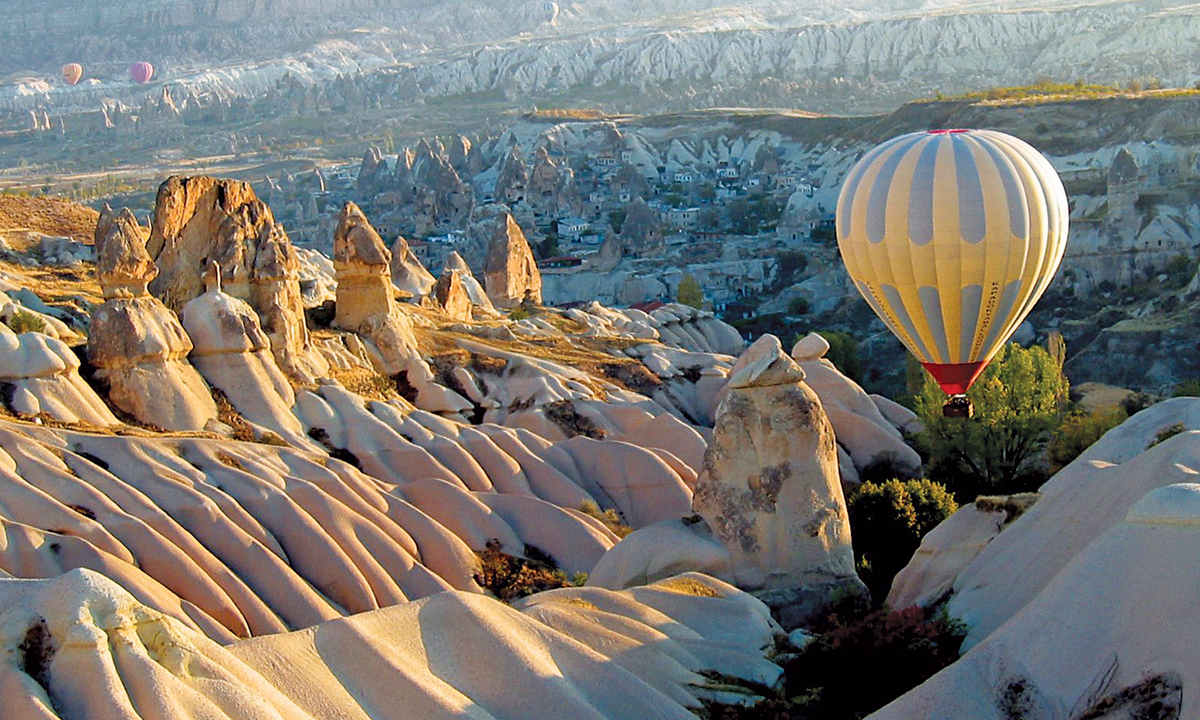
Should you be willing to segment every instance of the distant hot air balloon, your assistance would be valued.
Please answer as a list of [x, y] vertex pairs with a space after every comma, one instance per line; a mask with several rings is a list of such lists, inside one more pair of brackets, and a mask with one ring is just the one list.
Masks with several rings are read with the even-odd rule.
[[551, 24], [555, 22], [560, 12], [560, 6], [555, 2], [550, 1], [543, 4], [543, 11], [547, 17], [547, 22]]
[[62, 78], [70, 85], [76, 85], [82, 79], [84, 71], [83, 66], [77, 63], [69, 63], [62, 66]]
[[136, 62], [129, 66], [129, 76], [136, 84], [146, 84], [151, 80], [154, 74], [154, 68], [150, 63], [144, 62]]
[[1022, 322], [1053, 278], [1065, 251], [1069, 213], [1065, 189], [1050, 163], [1029, 144], [1000, 132], [981, 130], [939, 130], [902, 135], [875, 148], [851, 170], [839, 196], [836, 218], [838, 245], [849, 275], [869, 305], [950, 396], [963, 395]]

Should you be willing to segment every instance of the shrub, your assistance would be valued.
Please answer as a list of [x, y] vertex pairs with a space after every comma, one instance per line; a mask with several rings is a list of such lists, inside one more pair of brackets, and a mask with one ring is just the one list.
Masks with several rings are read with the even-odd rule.
[[816, 331], [829, 343], [830, 348], [824, 357], [831, 362], [845, 375], [856, 382], [862, 378], [863, 366], [858, 354], [858, 341], [847, 333], [838, 331], [820, 330]]
[[1149, 449], [1154, 447], [1177, 435], [1182, 433], [1187, 430], [1186, 426], [1181, 422], [1173, 424], [1162, 429], [1157, 432], [1155, 438], [1146, 448]]
[[634, 531], [632, 527], [625, 523], [619, 513], [612, 508], [602, 511], [594, 501], [585, 501], [578, 507], [579, 511], [600, 521], [611, 531], [620, 538], [624, 538]]
[[1184, 287], [1190, 280], [1196, 271], [1196, 266], [1193, 260], [1185, 253], [1180, 253], [1170, 257], [1163, 271], [1168, 275], [1168, 281], [1172, 287], [1179, 288]]
[[1130, 417], [1156, 403], [1159, 399], [1147, 392], [1135, 392], [1125, 397], [1120, 404], [1122, 410]]
[[503, 602], [510, 602], [545, 590], [582, 585], [586, 579], [585, 575], [580, 574], [570, 579], [560, 570], [552, 557], [532, 546], [525, 546], [526, 559], [505, 553], [502, 544], [497, 538], [487, 541], [484, 551], [477, 552], [480, 562], [480, 571], [474, 575], [476, 582]]
[[543, 411], [546, 417], [556, 424], [568, 437], [584, 436], [592, 439], [601, 440], [607, 436], [607, 430], [596, 425], [592, 419], [579, 413], [570, 400], [562, 400], [549, 403], [543, 406]]
[[1173, 388], [1172, 397], [1200, 397], [1200, 378], [1190, 378], [1179, 383]]
[[931, 617], [922, 608], [915, 607], [895, 612], [880, 609], [861, 618], [832, 629], [809, 644], [784, 670], [788, 697], [802, 699], [803, 717], [815, 719], [864, 717], [921, 683], [957, 659], [960, 646], [966, 635], [965, 626], [943, 615]]
[[925, 479], [904, 481], [894, 479], [881, 483], [865, 482], [852, 493], [847, 504], [851, 527], [851, 534], [861, 577], [877, 602], [885, 597], [894, 577], [908, 562], [919, 546], [922, 537], [957, 510], [958, 506], [953, 497], [941, 484]]
[[805, 297], [796, 297], [791, 300], [788, 305], [788, 313], [791, 315], [802, 315], [807, 314], [810, 308], [810, 303]]
[[1048, 445], [1048, 452], [1051, 463], [1050, 472], [1055, 472], [1068, 464], [1094, 443], [1109, 430], [1125, 421], [1128, 416], [1123, 409], [1115, 408], [1107, 411], [1087, 412], [1076, 412], [1069, 414], [1055, 431]]
[[29, 332], [44, 332], [46, 325], [45, 321], [41, 318], [34, 314], [23, 310], [18, 310], [8, 319], [7, 324], [13, 332], [19, 334]]
[[704, 302], [704, 294], [702, 289], [696, 279], [691, 275], [685, 275], [681, 280], [677, 289], [677, 300], [679, 303], [693, 307], [697, 309], [702, 309]]
[[516, 307], [510, 311], [508, 318], [513, 321], [518, 321], [528, 319], [531, 315], [530, 311], [523, 307]]

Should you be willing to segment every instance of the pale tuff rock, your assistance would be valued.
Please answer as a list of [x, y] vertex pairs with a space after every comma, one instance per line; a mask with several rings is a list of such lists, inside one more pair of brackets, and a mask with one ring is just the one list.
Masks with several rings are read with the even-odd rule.
[[214, 720], [327, 720], [369, 716], [383, 720], [417, 717], [441, 720], [463, 717], [465, 707], [482, 717], [552, 720], [567, 714], [599, 720], [638, 718], [689, 720], [702, 699], [714, 697], [701, 673], [717, 671], [749, 682], [772, 685], [782, 670], [762, 657], [779, 633], [762, 604], [724, 583], [693, 573], [621, 593], [585, 588], [543, 593], [511, 607], [489, 597], [449, 591], [420, 601], [317, 624], [304, 630], [238, 642], [229, 636], [221, 645], [197, 632], [195, 624], [164, 612], [97, 571], [77, 570], [55, 578], [35, 581], [0, 579], [0, 650], [19, 659], [0, 676], [7, 718], [118, 717], [140, 720], [205, 717]]
[[[970, 647], [982, 641], [1024, 609], [1103, 535], [1123, 521], [1131, 508], [1150, 492], [1167, 485], [1193, 482], [1200, 467], [1200, 433], [1184, 432], [1157, 444], [1156, 433], [1177, 423], [1188, 429], [1200, 428], [1200, 401], [1195, 398], [1175, 398], [1148, 407], [1105, 435], [1040, 488], [1041, 499], [1002, 532], [954, 579], [949, 611], [972, 626], [965, 646]], [[1152, 593], [1165, 588], [1164, 583], [1145, 588]], [[1114, 568], [1112, 577], [1121, 577]]]
[[39, 333], [29, 332], [16, 335], [5, 325], [0, 325], [0, 382], [10, 384], [13, 388], [8, 404], [9, 409], [21, 415], [36, 416], [44, 413], [62, 422], [105, 426], [118, 424], [117, 420], [104, 402], [78, 373], [80, 362], [75, 353], [61, 341]]
[[146, 297], [148, 283], [158, 275], [158, 270], [145, 248], [145, 240], [142, 229], [133, 213], [126, 208], [115, 215], [106, 205], [98, 221], [95, 238], [97, 279], [106, 300], [121, 297]]
[[226, 293], [248, 302], [256, 310], [269, 337], [278, 364], [294, 381], [309, 382], [328, 371], [326, 363], [314, 349], [304, 320], [304, 307], [298, 280], [299, 259], [282, 226], [276, 223], [270, 209], [258, 199], [247, 183], [203, 177], [186, 178], [172, 177], [159, 188], [151, 236], [147, 246], [161, 273], [150, 285], [150, 291], [174, 311], [204, 292], [203, 278], [210, 260], [219, 264]]
[[[1121, 466], [1120, 477], [1104, 479], [1101, 468], [1091, 467], [1087, 492], [1055, 497], [1052, 511], [1067, 532], [1087, 526], [1087, 541], [1066, 565], [1056, 562], [1037, 593], [956, 662], [870, 717], [882, 720], [965, 717], [1000, 720], [1017, 716], [1091, 718], [1191, 718], [1190, 699], [1200, 683], [1200, 634], [1192, 621], [1200, 572], [1195, 559], [1200, 550], [1200, 485], [1186, 482], [1160, 485], [1131, 502], [1113, 486], [1130, 484], [1141, 490], [1160, 483], [1160, 478], [1142, 475], [1165, 470], [1169, 461], [1183, 462], [1194, 480], [1197, 433], [1185, 433]], [[994, 539], [975, 566], [1011, 533], [1022, 536], [1027, 547], [1032, 533], [1045, 532], [1044, 518], [1023, 522], [1041, 503]], [[1028, 586], [1019, 573], [1039, 559], [1008, 555], [1013, 571], [987, 579], [984, 593], [996, 593], [996, 582]], [[1096, 518], [1089, 510], [1105, 500], [1115, 500], [1121, 495], [1117, 512]], [[1059, 536], [1045, 539], [1037, 550], [1060, 555]], [[1070, 502], [1081, 503], [1068, 516], [1064, 511]]]
[[488, 295], [497, 307], [507, 308], [524, 303], [541, 304], [541, 276], [531, 249], [521, 229], [510, 213], [500, 213], [492, 217], [493, 227], [484, 266], [484, 281]]
[[650, 525], [630, 534], [602, 557], [589, 574], [587, 586], [621, 590], [646, 584], [687, 571], [700, 572], [717, 577], [728, 578], [732, 576], [730, 551], [714, 537], [707, 524], [690, 520], [674, 519]]
[[411, 251], [407, 242], [402, 236], [397, 238], [391, 249], [390, 271], [392, 284], [400, 291], [408, 294], [415, 299], [428, 295], [432, 290], [436, 281]]
[[921, 466], [920, 456], [904, 440], [903, 432], [920, 432], [920, 423], [912, 412], [888, 400], [870, 396], [855, 382], [843, 374], [824, 356], [829, 348], [828, 342], [817, 333], [810, 333], [793, 346], [792, 356], [807, 375], [807, 383], [818, 395], [833, 427], [839, 445], [844, 448], [852, 461], [852, 466], [841, 469], [844, 485], [858, 485], [858, 472], [878, 461], [885, 461], [915, 474]]
[[434, 288], [434, 296], [442, 311], [451, 318], [461, 320], [472, 320], [472, 304], [459, 273], [450, 272], [444, 274], [438, 280]]
[[661, 227], [661, 220], [658, 213], [639, 197], [630, 205], [621, 229], [620, 237], [622, 256], [645, 257], [662, 255], [666, 248], [665, 240]]
[[475, 278], [463, 258], [456, 252], [452, 252], [448, 258], [442, 270], [442, 275], [452, 272], [458, 274], [471, 303], [484, 312], [494, 314], [496, 311], [487, 293], [479, 282]]
[[977, 502], [963, 507], [928, 533], [921, 541], [919, 548], [906, 566], [894, 579], [886, 601], [889, 607], [902, 609], [914, 606], [930, 606], [944, 599], [950, 592], [954, 580], [1004, 528], [1008, 520], [1008, 513], [987, 503]]
[[389, 267], [392, 257], [378, 234], [355, 204], [346, 202], [341, 214], [334, 241], [334, 264], [337, 280], [337, 312], [335, 323], [344, 328], [356, 331], [372, 315], [388, 315], [394, 311], [393, 291], [389, 276]]
[[200, 430], [217, 417], [216, 406], [204, 381], [186, 359], [194, 345], [174, 314], [161, 301], [147, 294], [147, 285], [159, 272], [145, 251], [143, 234], [134, 216], [126, 209], [114, 218], [107, 214], [102, 217], [97, 229], [97, 277], [106, 301], [92, 311], [88, 348], [89, 361], [97, 368], [96, 377], [107, 385], [109, 399], [113, 405], [143, 423], [169, 430]]
[[208, 291], [186, 304], [181, 312], [181, 319], [195, 345], [190, 357], [195, 366], [212, 386], [222, 391], [237, 411], [253, 424], [271, 430], [296, 446], [316, 448], [307, 437], [303, 427], [289, 408], [295, 403], [294, 391], [272, 356], [268, 338], [262, 330], [256, 314], [248, 304], [222, 292], [218, 267], [213, 265], [208, 278]]
[[[802, 382], [805, 373], [783, 351], [776, 337], [766, 334], [745, 352], [731, 371], [730, 389], [718, 409], [714, 437], [706, 452], [703, 469], [696, 483], [693, 509], [703, 517], [730, 553], [733, 578], [740, 587], [774, 592], [770, 604], [790, 593], [786, 614], [817, 610], [834, 587], [861, 588], [854, 567], [848, 518], [837, 469], [837, 455], [834, 434], [817, 395]], [[816, 588], [816, 605], [796, 601], [795, 594]], [[784, 618], [786, 626], [803, 619], [794, 615]]]
[[435, 381], [433, 372], [418, 353], [411, 318], [395, 304], [388, 266], [392, 256], [358, 207], [348, 202], [343, 209], [335, 239], [335, 263], [338, 285], [335, 325], [366, 337], [377, 352], [371, 357], [380, 372], [391, 377], [405, 372], [405, 381], [417, 391], [416, 406], [435, 412], [458, 413], [472, 408], [471, 403]]

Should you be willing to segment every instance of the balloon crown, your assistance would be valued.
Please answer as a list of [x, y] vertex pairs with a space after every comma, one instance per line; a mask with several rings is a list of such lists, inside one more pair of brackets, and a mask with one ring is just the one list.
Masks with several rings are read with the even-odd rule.
[[940, 134], [957, 134], [970, 133], [971, 129], [936, 129], [927, 131], [927, 134], [937, 135]]

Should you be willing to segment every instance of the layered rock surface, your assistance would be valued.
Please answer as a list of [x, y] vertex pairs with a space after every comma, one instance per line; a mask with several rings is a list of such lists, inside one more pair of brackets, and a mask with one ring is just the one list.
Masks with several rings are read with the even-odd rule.
[[169, 430], [199, 430], [218, 417], [216, 406], [206, 383], [186, 359], [194, 346], [175, 314], [160, 301], [147, 293], [147, 286], [159, 273], [145, 249], [143, 232], [131, 212], [124, 210], [118, 215], [102, 215], [97, 230], [97, 277], [106, 302], [93, 310], [88, 341], [88, 358], [97, 369], [95, 376], [107, 385], [108, 397], [114, 406], [143, 423]]
[[[803, 383], [806, 373], [782, 351], [777, 337], [766, 335], [748, 349], [731, 371], [727, 393], [718, 410], [714, 437], [705, 454], [704, 467], [696, 483], [693, 509], [702, 516], [731, 555], [731, 571], [737, 585], [778, 594], [817, 588], [817, 596], [834, 586], [859, 588], [850, 541], [849, 521], [838, 475], [834, 434], [817, 395]], [[790, 600], [779, 603], [797, 624], [801, 614], [818, 609]]]
[[[1193, 483], [1200, 459], [1200, 400], [1180, 397], [1151, 406], [1108, 433], [1040, 488], [1041, 498], [1010, 524], [1002, 525], [996, 512], [985, 520], [977, 507], [966, 506], [928, 535], [917, 556], [893, 583], [892, 596], [898, 601], [937, 602], [949, 591], [948, 613], [965, 621], [970, 629], [963, 658], [871, 717], [885, 718], [960, 717], [1005, 718], [1017, 711], [1037, 717], [1186, 717], [1199, 683], [1196, 653], [1200, 640], [1190, 624], [1174, 622], [1194, 605], [1195, 565], [1200, 519], [1200, 487]], [[1159, 434], [1166, 428], [1187, 429], [1162, 441]]]
[[594, 590], [544, 594], [516, 609], [477, 595], [453, 592], [284, 635], [221, 646], [182, 623], [147, 606], [98, 573], [78, 570], [48, 581], [0, 580], [0, 644], [7, 654], [24, 658], [0, 672], [0, 688], [5, 688], [6, 718], [120, 717], [150, 720], [177, 718], [328, 720], [339, 718], [459, 718], [554, 718], [566, 712], [582, 717], [618, 719], [632, 717], [687, 720], [703, 698], [717, 696], [701, 673], [719, 667], [722, 673], [765, 684], [773, 683], [781, 670], [761, 657], [777, 630], [761, 605], [727, 585], [699, 576], [684, 576], [633, 592], [616, 593]]
[[185, 303], [204, 292], [203, 278], [210, 262], [218, 263], [226, 292], [249, 303], [258, 313], [280, 367], [297, 381], [310, 382], [327, 371], [327, 365], [314, 349], [304, 319], [304, 308], [298, 280], [299, 259], [282, 226], [275, 222], [273, 214], [246, 183], [203, 177], [184, 178], [172, 177], [159, 188], [152, 229], [147, 248], [160, 271], [149, 287], [172, 310], [179, 311]]

